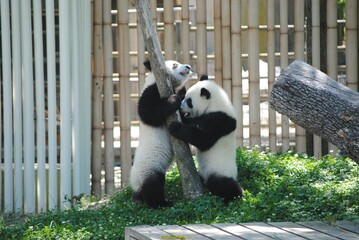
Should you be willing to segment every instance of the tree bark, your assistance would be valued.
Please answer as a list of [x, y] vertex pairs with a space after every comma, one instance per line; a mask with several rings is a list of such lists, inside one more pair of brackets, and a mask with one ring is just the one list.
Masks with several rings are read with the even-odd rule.
[[[152, 70], [155, 76], [158, 89], [161, 96], [169, 96], [173, 93], [170, 78], [173, 76], [167, 72], [156, 30], [151, 17], [150, 7], [147, 0], [136, 0], [135, 2], [137, 10], [138, 20], [141, 27], [146, 47], [148, 52]], [[204, 191], [203, 186], [195, 167], [189, 145], [171, 136], [171, 140], [175, 158], [181, 177], [183, 192], [185, 198], [191, 199], [203, 194]], [[177, 113], [170, 116], [167, 123], [180, 119]]]
[[322, 72], [311, 66], [301, 61], [297, 60], [285, 68], [274, 84], [269, 100], [272, 107], [278, 112], [289, 117], [293, 122], [336, 145], [341, 151], [341, 153], [351, 158], [359, 164], [359, 93], [350, 89], [334, 80]]

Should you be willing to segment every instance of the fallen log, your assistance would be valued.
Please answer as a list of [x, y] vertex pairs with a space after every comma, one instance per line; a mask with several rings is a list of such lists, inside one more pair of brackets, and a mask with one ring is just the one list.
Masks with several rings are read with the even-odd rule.
[[332, 143], [338, 147], [342, 154], [349, 157], [359, 164], [359, 93], [354, 91], [332, 79], [324, 73], [313, 67], [301, 61], [297, 60], [292, 63], [286, 68], [283, 71], [277, 79], [272, 89], [269, 101], [271, 106], [278, 112], [289, 117], [293, 122]]

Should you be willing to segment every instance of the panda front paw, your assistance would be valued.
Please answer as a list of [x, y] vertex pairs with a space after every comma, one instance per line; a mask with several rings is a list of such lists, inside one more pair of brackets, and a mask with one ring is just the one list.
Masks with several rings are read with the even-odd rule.
[[171, 94], [173, 95], [169, 96], [167, 100], [173, 108], [175, 110], [181, 109], [180, 108], [181, 104], [181, 99], [175, 94]]
[[179, 134], [181, 129], [183, 126], [184, 125], [180, 122], [173, 121], [175, 122], [171, 122], [169, 126], [169, 131], [171, 135], [177, 138], [179, 138]]

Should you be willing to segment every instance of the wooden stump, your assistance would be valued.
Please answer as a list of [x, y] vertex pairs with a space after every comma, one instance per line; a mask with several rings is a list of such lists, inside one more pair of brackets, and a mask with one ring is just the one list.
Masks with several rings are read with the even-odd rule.
[[301, 61], [297, 60], [285, 68], [274, 84], [269, 100], [272, 107], [278, 112], [289, 117], [293, 122], [336, 145], [341, 151], [341, 153], [351, 158], [359, 164], [359, 93], [350, 89], [334, 80], [322, 72], [311, 66]]

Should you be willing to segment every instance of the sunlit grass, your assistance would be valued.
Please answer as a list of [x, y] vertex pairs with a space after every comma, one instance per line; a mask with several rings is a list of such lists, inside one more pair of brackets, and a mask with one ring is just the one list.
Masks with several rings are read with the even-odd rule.
[[131, 200], [131, 189], [125, 189], [95, 207], [92, 206], [94, 199], [90, 197], [83, 197], [75, 208], [65, 211], [55, 211], [33, 216], [3, 215], [0, 220], [0, 239], [124, 239], [124, 227], [147, 224], [151, 225], [174, 224], [205, 223], [268, 221], [307, 221], [316, 220], [329, 221], [344, 220], [359, 221], [359, 199], [356, 195], [359, 191], [359, 166], [351, 160], [342, 157], [334, 158], [328, 155], [319, 160], [292, 152], [277, 154], [262, 152], [257, 149], [238, 149], [237, 158], [239, 173], [239, 180], [245, 189], [245, 197], [232, 202], [227, 205], [223, 204], [220, 199], [210, 195], [206, 195], [190, 201], [182, 198], [179, 172], [175, 169], [167, 174], [166, 196], [175, 203], [173, 207], [154, 210], [143, 206], [134, 204]]

